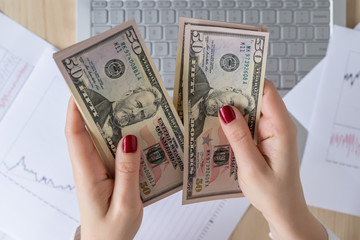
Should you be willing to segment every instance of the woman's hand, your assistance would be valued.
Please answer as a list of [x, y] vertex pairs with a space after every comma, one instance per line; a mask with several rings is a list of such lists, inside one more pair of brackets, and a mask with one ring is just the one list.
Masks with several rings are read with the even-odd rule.
[[72, 165], [75, 184], [79, 203], [81, 222], [81, 239], [133, 239], [142, 222], [143, 208], [139, 191], [139, 177], [140, 153], [137, 147], [137, 140], [135, 136], [131, 135], [126, 136], [119, 142], [116, 154], [115, 165], [115, 179], [110, 179], [104, 165], [85, 127], [85, 124], [72, 98], [69, 101], [65, 132]]
[[258, 125], [258, 145], [255, 145], [247, 124], [240, 112], [236, 108], [229, 106], [224, 106], [219, 112], [221, 125], [231, 145], [235, 155], [238, 167], [238, 174], [239, 184], [244, 194], [247, 198], [256, 208], [260, 210], [268, 222], [272, 233], [275, 239], [327, 239], [327, 233], [320, 223], [312, 216], [307, 207], [304, 197], [299, 174], [299, 167], [296, 138], [297, 132], [296, 126], [291, 119], [285, 106], [274, 85], [266, 79], [264, 87], [264, 91], [262, 103], [261, 114]]

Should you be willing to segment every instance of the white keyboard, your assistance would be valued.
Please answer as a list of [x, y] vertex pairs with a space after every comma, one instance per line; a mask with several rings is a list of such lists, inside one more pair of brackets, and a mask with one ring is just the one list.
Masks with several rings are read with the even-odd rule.
[[330, 32], [330, 0], [324, 0], [311, 1], [307, 0], [293, 0], [281, 1], [277, 0], [235, 1], [229, 0], [215, 1], [211, 0], [195, 1], [180, 1], [176, 0], [168, 1], [135, 0], [119, 1], [92, 1], [92, 36], [100, 33], [127, 20], [135, 19], [155, 63], [161, 75], [167, 89], [173, 89], [177, 47], [178, 23], [179, 17], [188, 17], [241, 23], [255, 25], [264, 25], [269, 28], [270, 36], [269, 53], [266, 72], [266, 77], [273, 82], [278, 89], [289, 90], [298, 82], [325, 56]]

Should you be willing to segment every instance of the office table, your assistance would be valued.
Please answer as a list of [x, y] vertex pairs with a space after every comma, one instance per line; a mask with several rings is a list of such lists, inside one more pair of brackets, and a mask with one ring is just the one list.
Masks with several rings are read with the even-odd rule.
[[[0, 11], [58, 48], [61, 49], [74, 44], [76, 40], [76, 8], [76, 0], [0, 0]], [[360, 217], [358, 217], [336, 212], [313, 207], [309, 207], [312, 213], [319, 219], [340, 238], [346, 240], [360, 239]], [[266, 221], [260, 212], [251, 205], [234, 230], [230, 238], [231, 240], [238, 239], [269, 239], [268, 236], [269, 229]], [[360, 20], [360, 0], [347, 0], [347, 27], [353, 28]]]

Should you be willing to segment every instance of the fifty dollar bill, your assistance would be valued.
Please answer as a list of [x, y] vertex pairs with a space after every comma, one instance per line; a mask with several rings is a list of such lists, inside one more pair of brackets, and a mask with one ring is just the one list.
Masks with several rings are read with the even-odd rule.
[[242, 24], [225, 22], [206, 20], [201, 19], [185, 18], [179, 18], [179, 30], [177, 48], [176, 67], [175, 72], [174, 91], [173, 102], [180, 118], [183, 122], [183, 65], [184, 45], [185, 37], [184, 39], [185, 32], [185, 28], [191, 26], [203, 26], [220, 27], [232, 29], [240, 29], [252, 31], [256, 31], [267, 32], [267, 28], [262, 26], [246, 25]]
[[106, 32], [54, 54], [54, 58], [70, 89], [76, 103], [85, 121], [89, 132], [110, 176], [114, 177], [114, 159], [117, 145], [121, 137], [132, 134], [137, 136], [141, 150], [140, 183], [140, 190], [142, 201], [147, 205], [181, 189], [183, 169], [183, 148], [184, 144], [183, 127], [174, 108], [147, 49], [141, 37], [134, 21], [129, 21]]
[[191, 203], [228, 197], [235, 197], [242, 196], [237, 177], [237, 166], [233, 152], [229, 143], [221, 128], [218, 117], [218, 110], [225, 105], [233, 105], [241, 111], [247, 121], [252, 137], [256, 136], [257, 124], [260, 114], [268, 41], [268, 33], [216, 27], [196, 26], [186, 26], [184, 44], [183, 97], [185, 137], [183, 203]]

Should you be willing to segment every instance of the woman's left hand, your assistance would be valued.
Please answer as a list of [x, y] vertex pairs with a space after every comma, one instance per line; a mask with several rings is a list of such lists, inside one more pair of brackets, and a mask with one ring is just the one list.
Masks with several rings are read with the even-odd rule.
[[118, 144], [115, 161], [115, 179], [110, 178], [85, 126], [84, 122], [72, 98], [69, 100], [65, 132], [71, 161], [73, 170], [74, 179], [79, 203], [81, 222], [81, 239], [117, 239], [133, 239], [141, 224], [143, 213], [143, 207], [139, 191], [139, 180], [140, 152], [137, 148], [137, 138], [132, 135], [125, 136]]

